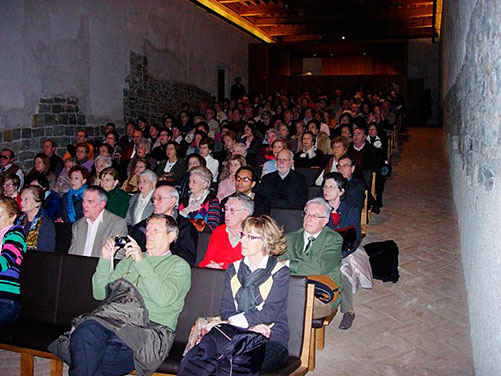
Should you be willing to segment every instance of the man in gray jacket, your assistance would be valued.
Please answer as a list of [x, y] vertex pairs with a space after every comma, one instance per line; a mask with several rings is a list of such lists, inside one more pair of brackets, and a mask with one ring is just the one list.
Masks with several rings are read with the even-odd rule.
[[72, 239], [70, 248], [68, 252], [70, 254], [91, 257], [100, 257], [101, 250], [107, 239], [120, 235], [127, 236], [127, 227], [125, 219], [117, 216], [106, 210], [107, 196], [103, 188], [96, 186], [91, 186], [84, 191], [82, 204], [84, 216], [74, 223], [72, 227]]

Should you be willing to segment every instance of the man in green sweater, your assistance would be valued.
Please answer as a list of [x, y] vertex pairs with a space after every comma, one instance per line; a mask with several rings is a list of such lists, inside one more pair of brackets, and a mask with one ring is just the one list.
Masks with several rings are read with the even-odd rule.
[[[116, 246], [114, 239], [108, 239], [103, 247], [100, 259], [92, 279], [93, 293], [95, 299], [102, 300], [106, 297], [106, 286], [110, 283], [122, 278], [135, 285], [144, 301], [152, 325], [159, 324], [170, 332], [175, 331], [179, 315], [183, 309], [185, 297], [191, 285], [191, 269], [186, 261], [170, 252], [170, 244], [175, 241], [179, 231], [176, 223], [172, 217], [162, 214], [154, 214], [148, 221], [146, 229], [146, 254], [142, 253], [141, 248], [129, 235], [128, 242], [124, 247], [126, 256], [112, 272], [113, 257], [120, 247]], [[71, 337], [70, 346], [71, 360], [70, 375], [123, 374], [130, 373], [134, 368], [134, 353], [115, 332], [106, 328], [98, 322], [90, 319], [77, 326]]]
[[294, 232], [286, 234], [287, 250], [279, 259], [284, 260], [293, 275], [324, 275], [329, 277], [338, 285], [339, 295], [336, 300], [326, 304], [315, 298], [314, 311], [314, 318], [328, 317], [339, 304], [342, 290], [341, 273], [342, 255], [341, 257], [343, 239], [340, 235], [326, 226], [329, 220], [331, 208], [325, 200], [321, 198], [316, 198], [307, 202], [305, 208], [303, 218], [303, 228]]

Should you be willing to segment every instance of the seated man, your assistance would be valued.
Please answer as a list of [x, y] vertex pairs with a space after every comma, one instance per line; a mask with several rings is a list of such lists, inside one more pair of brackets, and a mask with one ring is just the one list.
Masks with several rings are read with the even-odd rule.
[[108, 238], [127, 234], [127, 226], [124, 218], [119, 217], [106, 210], [107, 198], [106, 192], [103, 188], [96, 186], [90, 186], [84, 191], [82, 204], [83, 210], [83, 217], [76, 221], [72, 227], [72, 236], [71, 245], [68, 252], [70, 254], [92, 257], [99, 257], [101, 249]]
[[[179, 200], [179, 196], [178, 192], [175, 188], [168, 185], [160, 185], [155, 191], [152, 196], [154, 214], [163, 214], [171, 216], [176, 220], [179, 230], [179, 235], [177, 239], [174, 243], [171, 248], [172, 253], [184, 259], [190, 266], [194, 266], [196, 260], [196, 256], [198, 239], [198, 232], [191, 222], [185, 218], [179, 215], [175, 209], [178, 205]], [[136, 241], [143, 250], [146, 246], [146, 228], [147, 220], [143, 220], [135, 225], [131, 230], [130, 234]]]
[[3, 193], [3, 184], [6, 176], [10, 174], [15, 174], [19, 177], [20, 183], [18, 187], [19, 193], [24, 186], [24, 173], [22, 169], [18, 165], [14, 164], [15, 156], [14, 152], [10, 149], [4, 148], [6, 149], [2, 149], [0, 159], [0, 193]]
[[[343, 239], [339, 234], [327, 227], [330, 217], [331, 209], [328, 203], [322, 198], [315, 198], [308, 201], [305, 207], [303, 222], [303, 228], [286, 235], [287, 247], [286, 252], [279, 258], [282, 260], [290, 260], [284, 263], [290, 268], [292, 275], [325, 275], [331, 278], [338, 286], [339, 293], [343, 287], [341, 280], [342, 248]], [[326, 304], [315, 298], [314, 313], [314, 318], [328, 317], [340, 302], [339, 296], [337, 300]]]
[[[100, 259], [92, 279], [93, 297], [98, 300], [108, 299], [99, 308], [79, 322], [71, 335], [69, 347], [71, 358], [70, 375], [118, 375], [129, 373], [137, 367], [139, 374], [150, 374], [162, 363], [171, 348], [179, 315], [183, 309], [185, 297], [191, 285], [191, 271], [188, 264], [169, 250], [170, 245], [177, 237], [178, 229], [173, 218], [166, 215], [154, 215], [148, 220], [146, 242], [146, 255], [131, 237], [124, 247], [126, 257], [116, 266], [116, 270], [111, 272], [113, 257], [119, 248], [112, 238], [108, 239], [102, 249]], [[126, 295], [127, 302], [122, 301], [120, 295]], [[131, 284], [125, 284], [121, 279], [125, 279]], [[137, 287], [130, 291], [131, 286]]]
[[245, 219], [252, 215], [254, 210], [254, 203], [248, 196], [241, 194], [230, 196], [224, 206], [226, 223], [217, 227], [211, 236], [206, 254], [203, 260], [198, 267], [203, 267], [219, 269], [227, 269], [230, 264], [243, 258], [242, 257], [241, 239], [242, 223]]
[[353, 175], [355, 168], [355, 163], [353, 159], [347, 155], [343, 155], [345, 156], [340, 157], [337, 167], [339, 171], [347, 181], [347, 186], [345, 194], [345, 199], [346, 203], [357, 208], [360, 212], [363, 210], [365, 199], [365, 184], [359, 179]]
[[290, 150], [284, 149], [277, 154], [277, 171], [268, 174], [263, 177], [258, 187], [258, 191], [270, 200], [272, 207], [294, 209], [303, 208], [307, 200], [308, 192], [305, 177], [291, 169], [294, 163], [294, 155]]
[[[254, 209], [253, 216], [266, 215], [270, 215], [271, 209], [271, 204], [268, 198], [258, 192], [252, 192], [257, 183], [257, 177], [253, 169], [248, 166], [242, 166], [235, 172], [235, 184], [236, 194], [242, 194], [247, 196], [254, 202]], [[224, 207], [230, 196], [225, 198], [221, 202], [221, 223], [225, 223], [225, 214]]]

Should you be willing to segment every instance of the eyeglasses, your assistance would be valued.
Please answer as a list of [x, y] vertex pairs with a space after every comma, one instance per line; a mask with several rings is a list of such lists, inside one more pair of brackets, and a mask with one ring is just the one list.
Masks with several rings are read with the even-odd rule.
[[161, 197], [153, 197], [151, 198], [151, 202], [153, 202], [153, 203], [157, 201], [160, 202], [165, 201], [169, 199], [169, 197], [163, 197], [159, 196]]
[[12, 158], [9, 156], [2, 155], [0, 156], [1, 158], [6, 160]]
[[244, 210], [243, 208], [238, 209], [236, 208], [232, 208], [225, 206], [224, 207], [225, 213], [228, 213], [233, 215], [234, 214], [239, 211]]
[[245, 236], [246, 237], [250, 240], [255, 240], [262, 239], [263, 237], [258, 235], [254, 235], [243, 232], [240, 232], [240, 237], [242, 240]]
[[288, 159], [278, 158], [275, 160], [279, 163], [286, 163], [292, 160], [290, 158]]
[[305, 212], [303, 212], [303, 218], [307, 218], [308, 217], [316, 219], [316, 220], [321, 219], [326, 219], [327, 217]]
[[237, 175], [236, 174], [235, 179], [238, 182], [243, 181], [243, 182], [247, 183], [252, 181], [252, 179], [248, 177], [242, 177]]
[[351, 167], [351, 164], [344, 164], [338, 163], [338, 169], [341, 168]]

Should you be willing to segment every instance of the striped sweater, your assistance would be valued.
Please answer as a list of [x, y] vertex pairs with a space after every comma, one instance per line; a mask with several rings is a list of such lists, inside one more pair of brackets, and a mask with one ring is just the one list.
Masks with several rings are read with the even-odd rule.
[[17, 301], [19, 300], [20, 290], [20, 266], [26, 251], [26, 245], [24, 232], [22, 227], [15, 225], [10, 228], [5, 234], [2, 242], [2, 246], [0, 258], [0, 298]]

